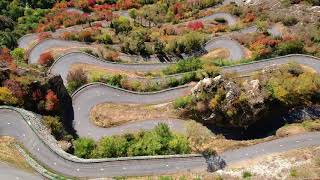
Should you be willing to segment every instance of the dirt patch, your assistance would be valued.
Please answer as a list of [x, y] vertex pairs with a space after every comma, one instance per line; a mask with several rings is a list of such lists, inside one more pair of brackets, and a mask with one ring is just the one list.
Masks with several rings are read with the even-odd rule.
[[90, 75], [90, 73], [95, 73], [93, 72], [104, 74], [114, 74], [112, 75], [118, 74], [125, 75], [129, 77], [135, 78], [137, 77], [141, 77], [136, 73], [126, 71], [118, 70], [110, 68], [106, 68], [104, 67], [98, 66], [87, 64], [73, 64], [71, 67], [70, 71], [73, 71], [77, 69], [81, 69], [85, 72]]
[[216, 58], [227, 59], [230, 55], [230, 53], [228, 49], [222, 48], [217, 48], [219, 49], [215, 49], [211, 51], [202, 57], [205, 59], [218, 59]]
[[171, 103], [160, 104], [154, 105], [149, 105], [127, 104], [115, 104], [106, 103], [97, 105], [91, 109], [90, 116], [90, 120], [96, 125], [100, 127], [109, 127], [116, 126], [130, 122], [135, 121], [142, 121], [146, 119], [169, 118], [178, 118], [177, 114], [174, 111]]
[[15, 147], [15, 143], [14, 138], [10, 137], [2, 136], [4, 137], [0, 137], [0, 161], [8, 163], [20, 169], [22, 169], [31, 172], [33, 171], [24, 158]]

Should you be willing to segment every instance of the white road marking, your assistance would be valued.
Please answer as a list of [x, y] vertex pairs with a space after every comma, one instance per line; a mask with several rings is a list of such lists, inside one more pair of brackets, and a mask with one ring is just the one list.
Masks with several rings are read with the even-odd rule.
[[121, 168], [124, 170], [127, 168], [125, 167]]
[[311, 137], [310, 139], [307, 140], [312, 141]]
[[284, 145], [279, 145], [281, 147]]
[[297, 143], [301, 142], [297, 140], [296, 143]]
[[25, 134], [21, 135], [24, 137], [25, 137]]
[[37, 147], [37, 151], [40, 151], [39, 147], [38, 149]]
[[21, 178], [17, 177], [15, 178], [18, 180]]
[[244, 155], [249, 156], [249, 154], [247, 153]]
[[9, 121], [7, 124], [10, 125]]
[[169, 167], [168, 163], [166, 166], [167, 167]]
[[262, 149], [263, 152], [266, 150]]
[[79, 172], [81, 170], [79, 169], [75, 169]]
[[102, 169], [101, 167], [100, 171], [104, 171], [103, 167]]

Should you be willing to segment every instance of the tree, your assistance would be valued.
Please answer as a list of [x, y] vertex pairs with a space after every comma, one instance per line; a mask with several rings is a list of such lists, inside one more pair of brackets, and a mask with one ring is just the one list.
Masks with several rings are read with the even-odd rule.
[[78, 138], [77, 140], [73, 141], [74, 150], [74, 154], [78, 157], [85, 158], [91, 158], [91, 155], [95, 147], [95, 143], [93, 139], [89, 138]]
[[136, 21], [137, 15], [137, 11], [134, 7], [133, 9], [130, 9], [129, 12], [129, 16], [133, 19], [135, 20], [133, 21]]
[[6, 29], [11, 30], [15, 29], [14, 28], [14, 21], [8, 17], [1, 15], [0, 16], [0, 31], [5, 31]]
[[45, 98], [46, 99], [45, 104], [45, 109], [48, 111], [52, 111], [57, 109], [59, 104], [59, 100], [56, 94], [50, 89], [47, 92], [47, 94]]
[[127, 156], [127, 153], [128, 143], [125, 137], [123, 136], [114, 136], [110, 137], [105, 137], [101, 139], [98, 143], [96, 148], [93, 152], [93, 157], [100, 158], [106, 158], [119, 157], [123, 157]]
[[45, 66], [45, 67], [49, 67], [54, 61], [54, 59], [51, 53], [52, 52], [44, 52], [46, 53], [42, 53], [40, 56], [39, 61], [38, 59], [39, 64]]
[[302, 54], [304, 51], [304, 43], [302, 41], [298, 40], [292, 40], [284, 42], [278, 44], [278, 46], [276, 48], [276, 54], [282, 56], [282, 55], [295, 54]]
[[117, 19], [113, 20], [110, 25], [111, 28], [115, 29], [115, 30], [117, 34], [121, 32], [126, 33], [127, 33], [132, 30], [132, 28], [130, 24], [130, 21], [126, 18], [121, 16]]
[[59, 117], [57, 116], [54, 117], [50, 116], [44, 116], [43, 118], [44, 124], [46, 127], [50, 129], [52, 135], [58, 139], [60, 139], [62, 137], [63, 133], [63, 126], [61, 122]]
[[22, 48], [15, 48], [12, 52], [11, 50], [11, 54], [17, 64], [25, 64], [25, 50]]
[[71, 71], [67, 76], [68, 85], [67, 89], [68, 87], [69, 92], [73, 92], [80, 87], [85, 84], [88, 83], [88, 79], [86, 74], [85, 73], [82, 69], [76, 69], [75, 71]]
[[11, 32], [8, 32], [0, 31], [0, 48], [6, 47], [10, 49], [13, 49], [16, 45], [17, 47], [17, 39], [15, 34]]

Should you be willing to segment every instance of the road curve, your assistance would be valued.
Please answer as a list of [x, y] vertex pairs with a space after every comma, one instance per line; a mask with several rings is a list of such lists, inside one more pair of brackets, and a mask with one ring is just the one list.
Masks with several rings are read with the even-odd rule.
[[200, 18], [196, 20], [193, 21], [207, 21], [211, 20], [220, 19], [220, 18], [226, 20], [226, 21], [228, 25], [228, 26], [232, 26], [236, 24], [237, 22], [237, 18], [236, 18], [232, 15], [228, 13], [220, 12], [216, 13], [215, 13], [211, 15]]
[[206, 43], [204, 49], [208, 52], [212, 51], [212, 50], [220, 48], [227, 49], [229, 53], [229, 56], [226, 58], [229, 60], [235, 61], [240, 60], [245, 57], [245, 53], [244, 48], [241, 44], [234, 40], [228, 37], [216, 37], [218, 38], [213, 38]]
[[123, 134], [128, 130], [132, 131], [133, 129], [137, 130], [142, 129], [151, 129], [159, 122], [166, 122], [176, 131], [183, 131], [184, 127], [184, 121], [180, 120], [171, 119], [163, 120], [147, 120], [139, 122], [139, 124], [135, 123], [126, 124], [124, 125], [112, 128], [103, 128], [95, 126], [90, 120], [90, 110], [96, 105], [102, 103], [134, 104], [155, 104], [172, 101], [176, 98], [185, 95], [189, 93], [191, 87], [186, 85], [171, 89], [167, 89], [162, 91], [147, 93], [140, 93], [121, 89], [117, 88], [101, 83], [93, 83], [84, 86], [79, 89], [72, 95], [72, 99], [74, 111], [74, 127], [78, 135], [80, 136], [93, 138], [97, 140], [104, 136], [108, 135]]
[[[157, 175], [195, 169], [200, 169], [204, 170], [206, 167], [205, 159], [201, 156], [181, 157], [146, 159], [142, 158], [133, 160], [124, 159], [119, 161], [109, 160], [93, 160], [93, 162], [86, 161], [82, 162], [59, 155], [55, 149], [51, 149], [41, 138], [31, 127], [21, 115], [19, 112], [7, 109], [0, 109], [0, 135], [5, 135], [15, 137], [28, 151], [40, 163], [50, 169], [67, 176], [78, 177], [101, 177], [130, 176]], [[262, 154], [266, 154], [285, 151], [292, 149], [305, 147], [320, 144], [320, 133], [307, 133], [299, 135], [288, 137], [236, 150], [226, 152], [222, 154], [228, 164], [237, 162], [258, 156]]]
[[[87, 136], [98, 139], [106, 135], [111, 135], [115, 133], [120, 134], [124, 133], [125, 131], [121, 132], [106, 128], [101, 128], [94, 125], [89, 121], [91, 108], [100, 103], [114, 103], [137, 104], [153, 104], [167, 102], [171, 101], [190, 92], [190, 87], [188, 85], [156, 92], [148, 93], [141, 93], [129, 91], [117, 88], [101, 83], [93, 83], [84, 86], [77, 90], [72, 96], [74, 112], [74, 127], [80, 136]], [[222, 68], [222, 72], [227, 72], [248, 73], [263, 69], [269, 66], [286, 64], [290, 62], [296, 62], [311, 67], [320, 74], [320, 59], [318, 58], [306, 55], [295, 54], [275, 58], [258, 61], [250, 63]], [[153, 127], [149, 125], [156, 121], [151, 120], [149, 121], [141, 122], [139, 127], [149, 129]], [[183, 121], [176, 121], [172, 126], [173, 128], [179, 130], [183, 125]], [[127, 129], [129, 125], [123, 125]], [[173, 119], [168, 121], [173, 122]]]

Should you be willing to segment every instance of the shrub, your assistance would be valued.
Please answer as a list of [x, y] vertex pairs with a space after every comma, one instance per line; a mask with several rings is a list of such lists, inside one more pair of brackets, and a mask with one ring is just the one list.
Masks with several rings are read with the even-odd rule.
[[90, 158], [95, 147], [95, 143], [93, 139], [87, 138], [80, 138], [74, 141], [73, 142], [74, 149], [74, 153], [77, 157], [86, 158]]
[[54, 59], [51, 53], [52, 52], [46, 52], [41, 54], [39, 59], [38, 61], [40, 65], [47, 67], [51, 66], [54, 61]]
[[292, 26], [298, 23], [298, 19], [292, 16], [290, 16], [282, 19], [282, 23], [286, 26]]
[[15, 48], [12, 52], [11, 50], [11, 54], [14, 59], [16, 63], [20, 64], [22, 64], [20, 63], [25, 64], [25, 50], [22, 48]]
[[193, 71], [195, 71], [202, 68], [202, 64], [203, 65], [200, 59], [198, 58], [192, 58], [188, 59], [183, 59], [179, 61], [175, 64], [170, 66], [163, 70], [163, 73], [167, 75], [175, 74], [180, 73], [188, 72]]
[[191, 104], [192, 102], [192, 96], [184, 96], [186, 97], [181, 97], [175, 100], [173, 104], [174, 108], [177, 109], [185, 108]]
[[179, 39], [177, 44], [179, 52], [182, 53], [190, 53], [195, 52], [201, 50], [204, 43], [205, 43], [206, 39], [204, 35], [196, 31], [197, 32], [191, 32], [184, 35]]
[[59, 104], [59, 100], [57, 96], [53, 91], [49, 89], [47, 92], [47, 94], [45, 98], [46, 100], [45, 105], [45, 109], [48, 111], [52, 111], [57, 109]]
[[250, 178], [252, 175], [250, 172], [246, 171], [245, 170], [242, 174], [242, 177], [245, 179]]
[[196, 22], [189, 22], [187, 26], [188, 28], [195, 31], [195, 30], [199, 30], [204, 28], [204, 26], [203, 22], [199, 21], [194, 21]]
[[73, 92], [80, 87], [87, 83], [88, 83], [88, 79], [86, 74], [82, 69], [78, 69], [74, 71], [69, 73], [67, 77], [68, 84], [67, 88], [70, 93]]
[[57, 116], [54, 117], [50, 116], [44, 116], [43, 118], [44, 124], [46, 127], [50, 129], [52, 135], [58, 139], [60, 139], [63, 135], [63, 126], [61, 122], [59, 117]]
[[119, 18], [112, 21], [110, 25], [111, 28], [115, 29], [115, 30], [117, 34], [121, 32], [126, 32], [126, 33], [132, 30], [132, 28], [130, 24], [130, 22], [127, 18], [123, 17], [119, 17]]
[[172, 133], [168, 125], [163, 123], [159, 123], [155, 128], [149, 131], [141, 131], [135, 134], [129, 134], [105, 137], [98, 141], [98, 142], [95, 146], [94, 142], [90, 139], [86, 138], [81, 138], [75, 141], [74, 142], [75, 155], [79, 157], [88, 158], [94, 157], [95, 158], [115, 157], [134, 156], [162, 155], [169, 154], [181, 154], [190, 153], [191, 150], [189, 144], [188, 140], [184, 136], [177, 134]]
[[7, 87], [0, 87], [0, 102], [1, 104], [10, 105], [15, 105], [18, 101], [18, 100]]
[[86, 30], [82, 31], [79, 33], [79, 40], [85, 42], [93, 42], [94, 41], [92, 37], [92, 33], [90, 31]]
[[278, 44], [278, 45], [275, 52], [277, 55], [281, 55], [296, 54], [303, 53], [304, 51], [304, 43], [302, 41], [298, 40], [291, 40], [289, 41], [283, 42]]
[[109, 158], [116, 157], [122, 157], [126, 156], [128, 147], [129, 145], [126, 138], [123, 136], [114, 136], [112, 137], [105, 137], [101, 139], [98, 143], [96, 148], [93, 152], [93, 156], [96, 157], [105, 157]]
[[111, 36], [107, 33], [105, 33], [101, 35], [97, 38], [98, 42], [106, 44], [112, 44], [112, 40]]
[[219, 23], [226, 23], [227, 22], [226, 19], [222, 18], [215, 18], [214, 20]]

